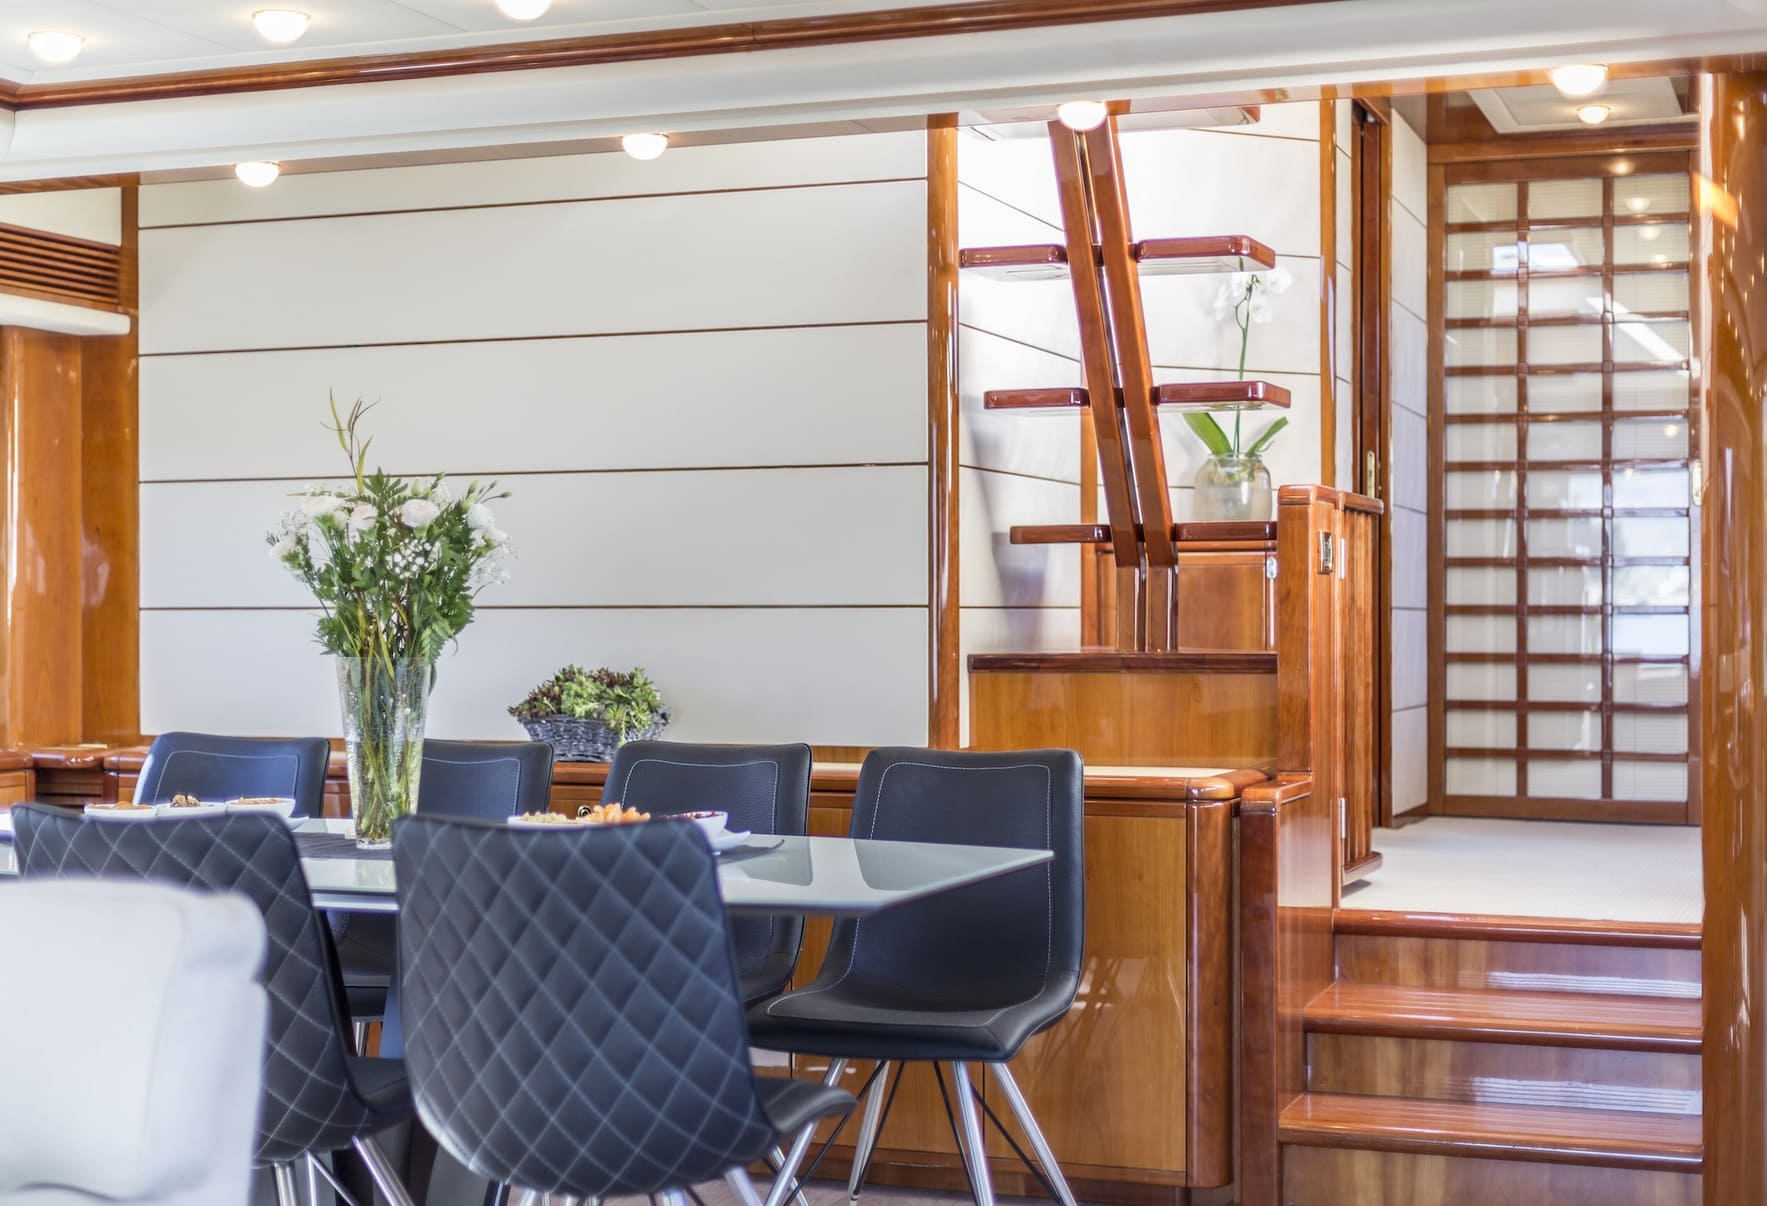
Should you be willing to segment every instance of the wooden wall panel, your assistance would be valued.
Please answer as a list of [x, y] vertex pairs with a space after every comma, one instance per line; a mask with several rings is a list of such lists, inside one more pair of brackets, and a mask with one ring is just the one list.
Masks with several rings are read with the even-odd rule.
[[955, 749], [962, 744], [960, 713], [963, 673], [961, 663], [961, 497], [959, 465], [961, 409], [958, 376], [958, 144], [955, 117], [946, 115], [931, 119], [927, 133], [926, 187], [927, 191], [926, 312], [927, 358], [927, 526], [929, 633], [928, 693], [929, 746]]
[[0, 661], [0, 731], [9, 747], [81, 741], [82, 711], [78, 687], [82, 629], [81, 432], [80, 340], [76, 337], [11, 327], [0, 329], [0, 441], [9, 488], [0, 500], [0, 539], [4, 540], [5, 575], [0, 591], [0, 643], [5, 651]]
[[[81, 340], [81, 447], [82, 593], [81, 736], [86, 741], [131, 742], [140, 737], [139, 633], [140, 529], [139, 513], [138, 322], [133, 322], [129, 335]], [[132, 318], [137, 318], [137, 186], [120, 188], [122, 206], [119, 301]], [[188, 545], [200, 547], [206, 542], [186, 539]]]

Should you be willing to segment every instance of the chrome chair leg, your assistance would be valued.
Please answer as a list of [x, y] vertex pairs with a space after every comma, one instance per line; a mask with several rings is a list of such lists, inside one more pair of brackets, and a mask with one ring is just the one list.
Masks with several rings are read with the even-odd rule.
[[293, 1162], [272, 1166], [273, 1179], [278, 1206], [301, 1206], [298, 1182]]
[[[805, 1126], [794, 1139], [777, 1172], [774, 1184], [766, 1200], [765, 1206], [783, 1206], [788, 1191], [796, 1179], [796, 1175], [815, 1133], [817, 1123], [810, 1123]], [[834, 1085], [843, 1073], [848, 1061], [844, 1057], [833, 1059], [823, 1079], [825, 1085]]]
[[358, 1137], [352, 1141], [352, 1147], [362, 1158], [375, 1188], [394, 1206], [415, 1206], [406, 1188], [400, 1183], [389, 1159], [376, 1141], [370, 1137]]
[[305, 1185], [305, 1200], [309, 1206], [325, 1206], [322, 1200], [322, 1183], [320, 1174], [318, 1156], [309, 1152], [303, 1159], [303, 1166]]
[[878, 1136], [882, 1111], [893, 1066], [887, 1060], [879, 1068], [866, 1099], [859, 1132], [857, 1138], [849, 1180], [849, 1202], [856, 1202], [860, 1196]]
[[347, 1206], [361, 1206], [334, 1174], [317, 1155], [310, 1153], [306, 1156], [308, 1184], [310, 1206], [320, 1206], [320, 1180], [329, 1185], [330, 1189], [335, 1195], [335, 1200]]
[[1076, 1206], [1076, 1200], [1062, 1172], [1021, 1091], [1004, 1063], [995, 1063], [990, 1066], [997, 1083], [1002, 1090], [1020, 1126], [1030, 1140], [1032, 1148], [1057, 1194], [1058, 1200], [1063, 1206]]
[[728, 1171], [725, 1175], [725, 1180], [737, 1197], [739, 1206], [762, 1206], [762, 1202], [754, 1185], [745, 1168], [737, 1167]]
[[689, 1199], [683, 1190], [677, 1188], [662, 1191], [656, 1195], [658, 1202], [663, 1206], [689, 1206]]
[[968, 1155], [973, 1197], [978, 1206], [995, 1206], [984, 1140], [967, 1067], [964, 1063], [953, 1061], [951, 1065], [964, 1145]]
[[[782, 1148], [776, 1145], [764, 1157], [765, 1162], [776, 1177], [784, 1167], [786, 1154]], [[808, 1200], [801, 1189], [791, 1199], [792, 1206], [809, 1206]]]
[[356, 1020], [352, 1022], [351, 1029], [355, 1047], [355, 1054], [359, 1056], [366, 1056], [366, 1050], [369, 1034], [370, 1023], [362, 1020]]

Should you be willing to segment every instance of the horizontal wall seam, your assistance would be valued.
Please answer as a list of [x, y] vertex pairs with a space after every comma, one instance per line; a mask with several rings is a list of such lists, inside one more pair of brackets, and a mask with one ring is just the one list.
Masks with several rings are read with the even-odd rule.
[[[400, 208], [356, 210], [192, 222], [142, 223], [139, 231], [186, 229], [372, 217], [393, 217], [411, 214], [472, 211], [634, 200], [663, 199], [675, 197], [725, 195], [900, 183], [926, 183], [924, 175], [706, 189], [690, 189], [669, 192], [618, 194], [456, 204]], [[157, 187], [179, 187], [176, 183]]]
[[696, 328], [654, 329], [526, 335], [465, 337], [446, 339], [369, 341], [334, 344], [318, 344], [231, 348], [197, 349], [139, 353], [142, 360], [183, 356], [242, 355], [318, 351], [334, 351], [375, 348], [449, 346], [465, 344], [512, 343], [584, 339], [597, 339], [800, 330], [842, 329], [862, 327], [925, 326], [928, 320], [922, 317], [899, 319], [862, 319], [829, 322]]
[[972, 464], [967, 462], [960, 462], [960, 469], [978, 473], [984, 473], [1057, 485], [1078, 487], [1080, 483], [1075, 479], [1060, 478], [1014, 470], [996, 468]]
[[[601, 476], [623, 474], [699, 473], [706, 472], [760, 472], [806, 470], [925, 468], [927, 461], [871, 461], [863, 462], [797, 463], [789, 464], [672, 466], [652, 467], [508, 470], [500, 471], [469, 470], [445, 472], [449, 479], [498, 479], [547, 476]], [[207, 485], [253, 483], [302, 483], [336, 481], [339, 474], [308, 474], [201, 478], [142, 478], [139, 485]], [[416, 478], [433, 477], [436, 471], [401, 472], [396, 476]]]
[[959, 328], [995, 338], [1075, 364], [1079, 363], [1077, 357], [1039, 345], [969, 322], [959, 322]]
[[[536, 604], [478, 604], [474, 610], [479, 613], [499, 612], [660, 611], [929, 611], [926, 603], [641, 603], [585, 604], [540, 603]], [[309, 606], [286, 605], [218, 604], [208, 605], [188, 604], [144, 605], [139, 609], [144, 613], [260, 613], [319, 615], [319, 610]]]
[[1061, 225], [1011, 202], [967, 181], [959, 180], [959, 187], [973, 192], [980, 196], [990, 200], [1048, 228], [1051, 232], [1065, 240], [1065, 233]]

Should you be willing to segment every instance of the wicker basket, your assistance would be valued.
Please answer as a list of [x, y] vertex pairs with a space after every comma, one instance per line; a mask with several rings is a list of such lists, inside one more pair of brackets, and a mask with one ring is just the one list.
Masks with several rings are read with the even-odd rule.
[[[618, 733], [596, 718], [578, 718], [565, 715], [555, 715], [536, 719], [524, 719], [520, 721], [533, 740], [546, 742], [553, 747], [555, 761], [578, 762], [606, 762], [611, 760], [614, 752], [623, 742]], [[629, 731], [624, 740], [651, 740], [660, 736], [670, 721], [670, 710], [665, 706], [659, 712], [656, 722], [644, 729]]]

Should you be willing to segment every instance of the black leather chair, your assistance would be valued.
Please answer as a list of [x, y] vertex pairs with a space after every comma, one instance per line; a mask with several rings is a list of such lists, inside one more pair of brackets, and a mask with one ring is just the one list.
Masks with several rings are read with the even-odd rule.
[[18, 805], [12, 811], [20, 873], [26, 877], [99, 877], [141, 879], [244, 895], [263, 913], [269, 937], [263, 977], [270, 1007], [255, 1164], [273, 1169], [280, 1204], [297, 1204], [296, 1165], [305, 1160], [312, 1176], [320, 1166], [308, 1157], [351, 1146], [360, 1154], [378, 1190], [396, 1206], [412, 1205], [373, 1135], [410, 1118], [414, 1109], [402, 1062], [357, 1057], [345, 1041], [342, 988], [328, 931], [314, 911], [292, 831], [277, 817], [236, 815], [198, 819], [157, 819], [141, 822], [82, 818], [39, 805]]
[[[457, 816], [493, 821], [549, 808], [553, 760], [552, 748], [544, 742], [495, 743], [425, 739], [416, 811], [428, 815]], [[339, 914], [332, 922], [358, 1049], [362, 1049], [368, 1019], [384, 1016], [388, 990], [396, 962], [396, 919], [390, 916]]]
[[[892, 1065], [911, 1061], [950, 1062], [963, 1129], [958, 1138], [976, 1201], [992, 1204], [993, 1198], [968, 1064], [987, 1064], [1029, 1140], [1060, 1202], [1073, 1206], [1073, 1196], [1006, 1064], [1031, 1036], [1059, 1022], [1075, 999], [1082, 965], [1084, 919], [1082, 762], [1069, 750], [972, 753], [886, 747], [867, 756], [858, 779], [851, 834], [857, 838], [1052, 849], [1053, 861], [861, 919], [837, 921], [823, 966], [813, 983], [750, 1009], [751, 1041], [763, 1049], [824, 1056], [866, 1058]], [[880, 1129], [880, 1114], [892, 1068], [886, 1067], [872, 1082], [858, 1138], [849, 1192], [856, 1199]]]
[[[603, 802], [617, 802], [655, 814], [714, 809], [728, 812], [730, 829], [768, 834], [804, 835], [807, 826], [811, 767], [811, 748], [801, 744], [774, 746], [710, 745], [635, 740], [619, 747], [612, 760], [602, 794]], [[797, 916], [751, 917], [730, 918], [743, 1000], [754, 1002], [776, 994], [787, 985], [796, 967], [803, 938], [803, 919]]]
[[[686, 1186], [725, 1176], [745, 1203], [756, 1200], [744, 1168], [767, 1153], [779, 1135], [796, 1131], [806, 1140], [820, 1119], [848, 1112], [854, 1100], [836, 1087], [754, 1074], [713, 856], [695, 826], [654, 824], [549, 833], [418, 814], [395, 825], [394, 854], [401, 917], [402, 1010], [417, 1110], [426, 1128], [468, 1169], [496, 1183], [578, 1198], [647, 1193], [684, 1203]], [[786, 1169], [768, 1200], [780, 1206], [795, 1170]]]
[[247, 796], [293, 797], [296, 816], [309, 817], [321, 815], [330, 746], [325, 738], [279, 739], [246, 738], [171, 731], [155, 738], [139, 772], [134, 797], [139, 803], [168, 803], [177, 793], [193, 794], [204, 800], [223, 800]]

